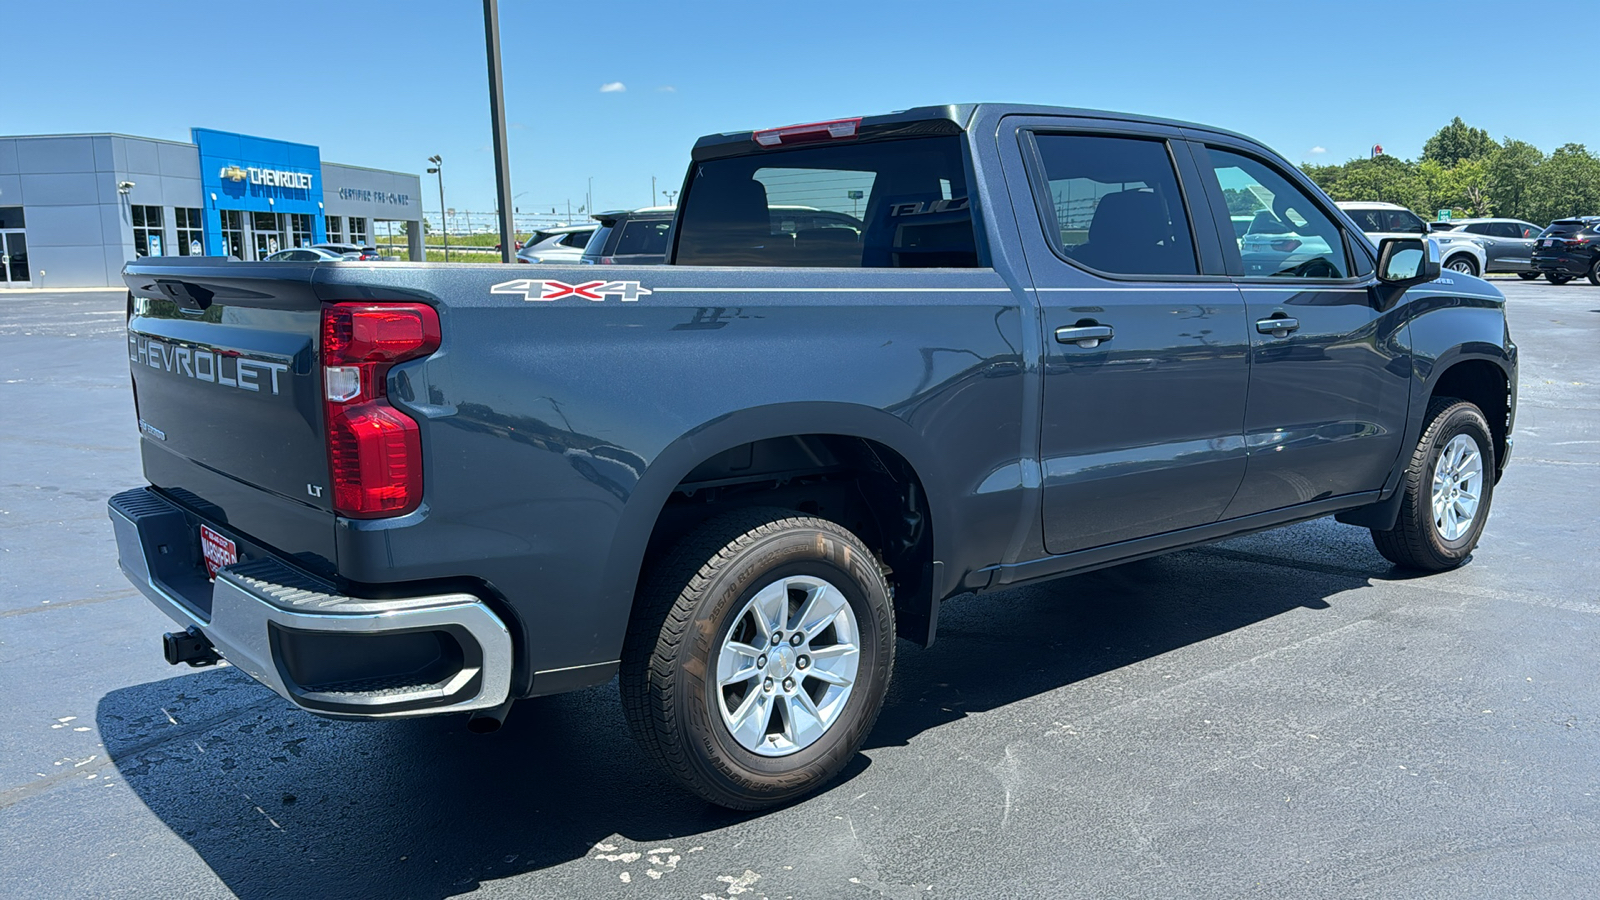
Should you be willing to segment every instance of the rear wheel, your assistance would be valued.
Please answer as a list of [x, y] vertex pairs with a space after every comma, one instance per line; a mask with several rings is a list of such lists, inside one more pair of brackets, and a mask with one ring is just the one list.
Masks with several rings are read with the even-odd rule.
[[1592, 285], [1600, 286], [1600, 256], [1597, 256], [1591, 263], [1587, 276]]
[[1552, 273], [1546, 272], [1545, 276], [1548, 282], [1554, 285], [1563, 285], [1573, 280], [1573, 276], [1562, 274]]
[[895, 639], [892, 602], [878, 560], [855, 535], [833, 522], [782, 509], [743, 509], [715, 518], [696, 529], [647, 573], [624, 650], [620, 680], [627, 721], [646, 752], [687, 788], [712, 803], [736, 809], [759, 809], [794, 799], [829, 782], [850, 762], [877, 719], [891, 674]]
[[1426, 571], [1443, 571], [1462, 565], [1477, 544], [1489, 512], [1493, 488], [1494, 462], [1493, 445], [1487, 420], [1475, 404], [1452, 398], [1434, 398], [1427, 409], [1428, 421], [1399, 487], [1404, 493], [1398, 520], [1391, 530], [1372, 530], [1373, 543], [1383, 556], [1398, 566]]
[[1478, 275], [1478, 268], [1475, 260], [1464, 254], [1460, 254], [1450, 259], [1446, 264], [1446, 268], [1452, 271], [1470, 275]]
[[1536, 271], [1530, 271], [1528, 272], [1522, 272], [1518, 273], [1519, 278], [1529, 281], [1538, 279], [1540, 277], [1540, 273]]

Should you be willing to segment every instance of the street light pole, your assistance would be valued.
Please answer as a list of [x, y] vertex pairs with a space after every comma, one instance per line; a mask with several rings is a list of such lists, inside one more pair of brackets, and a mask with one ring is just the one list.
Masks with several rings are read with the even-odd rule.
[[508, 166], [508, 147], [504, 117], [504, 100], [497, 4], [497, 0], [484, 0], [485, 28], [493, 142], [496, 172], [501, 255], [503, 263], [512, 263], [515, 249], [512, 217], [513, 211]]
[[[428, 161], [434, 163], [433, 167], [428, 168], [427, 172], [438, 176], [439, 195], [441, 214], [441, 233], [443, 237], [445, 261], [449, 261], [448, 231], [447, 212], [444, 201], [444, 190], [442, 182], [442, 157], [438, 155], [428, 157]], [[424, 261], [426, 261], [426, 245], [424, 236]]]

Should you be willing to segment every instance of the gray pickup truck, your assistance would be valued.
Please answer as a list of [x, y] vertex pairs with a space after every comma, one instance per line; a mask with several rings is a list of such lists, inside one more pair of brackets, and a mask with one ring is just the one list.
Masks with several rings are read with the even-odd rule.
[[[892, 672], [897, 638], [931, 643], [944, 600], [1088, 570], [1328, 514], [1371, 531], [1378, 550], [1400, 567], [1436, 571], [1463, 564], [1478, 541], [1511, 447], [1517, 362], [1498, 289], [1475, 277], [1440, 272], [1436, 248], [1421, 235], [1373, 244], [1298, 170], [1254, 140], [1209, 127], [1087, 110], [966, 104], [703, 138], [695, 144], [665, 266], [558, 268], [342, 262], [269, 264], [190, 258], [142, 259], [128, 266], [128, 349], [147, 485], [110, 499], [122, 568], [181, 627], [163, 640], [169, 662], [229, 662], [303, 709], [335, 717], [388, 717], [467, 712], [472, 730], [493, 730], [514, 700], [619, 680], [626, 715], [645, 750], [702, 798], [747, 810], [794, 799], [838, 774], [874, 726]], [[1290, 236], [1245, 244], [1233, 231], [1228, 199], [1243, 191]]]

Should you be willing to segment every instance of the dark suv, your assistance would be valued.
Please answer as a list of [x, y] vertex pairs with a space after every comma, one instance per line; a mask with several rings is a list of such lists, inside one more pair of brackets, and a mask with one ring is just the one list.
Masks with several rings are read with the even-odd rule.
[[1533, 248], [1532, 261], [1534, 269], [1542, 273], [1550, 283], [1560, 285], [1568, 282], [1579, 276], [1586, 276], [1592, 284], [1600, 286], [1600, 215], [1556, 220], [1540, 235]]
[[656, 265], [664, 263], [675, 209], [671, 207], [648, 207], [637, 210], [622, 210], [602, 212], [592, 217], [601, 224], [590, 237], [580, 260], [581, 264], [626, 265]]

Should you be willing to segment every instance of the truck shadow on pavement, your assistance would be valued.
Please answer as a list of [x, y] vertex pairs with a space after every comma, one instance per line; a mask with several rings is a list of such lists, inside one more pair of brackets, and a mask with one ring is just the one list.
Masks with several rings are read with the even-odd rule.
[[[547, 872], [535, 891], [573, 897], [598, 884], [617, 885], [618, 863], [603, 854], [667, 847], [678, 856], [718, 842], [716, 833], [765, 814], [722, 811], [685, 795], [639, 752], [624, 725], [615, 685], [521, 702], [497, 735], [469, 735], [463, 717], [363, 723], [334, 722], [295, 710], [235, 670], [223, 668], [120, 689], [103, 696], [97, 712], [100, 735], [122, 778], [173, 833], [183, 838], [231, 890], [243, 898], [329, 896], [445, 897], [473, 891], [479, 884], [591, 858], [596, 871], [569, 867]], [[925, 651], [901, 642], [894, 686], [876, 730], [834, 790], [858, 791], [873, 749], [902, 745], [966, 715], [1045, 695], [1105, 673], [1299, 609], [1329, 609], [1327, 597], [1391, 575], [1380, 559], [1366, 572], [1313, 571], [1231, 558], [1223, 551], [1204, 549], [946, 604], [936, 646]], [[698, 895], [663, 877], [651, 892]], [[636, 880], [649, 863], [635, 859]], [[827, 793], [806, 803], [830, 804]]]

